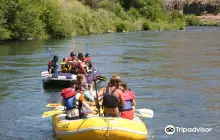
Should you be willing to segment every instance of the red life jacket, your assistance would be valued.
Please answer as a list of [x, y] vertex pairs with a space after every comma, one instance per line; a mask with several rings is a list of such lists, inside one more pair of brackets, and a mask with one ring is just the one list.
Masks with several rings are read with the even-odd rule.
[[51, 61], [49, 61], [48, 64], [49, 67], [51, 65]]
[[133, 110], [132, 105], [132, 100], [135, 99], [135, 95], [134, 92], [129, 89], [129, 90], [124, 92], [121, 94], [122, 98], [125, 102], [124, 106], [119, 110], [124, 111]]
[[71, 64], [72, 68], [77, 68], [77, 64], [76, 60], [73, 60]]
[[50, 60], [48, 63], [48, 73], [50, 69], [50, 67], [52, 62]]
[[122, 93], [121, 96], [122, 94], [122, 99], [126, 101], [128, 100], [132, 100], [135, 99], [135, 93], [129, 89], [129, 90]]
[[90, 62], [91, 60], [91, 58], [90, 57], [86, 57], [84, 61]]
[[72, 57], [68, 57], [67, 60], [67, 62], [72, 61], [74, 59]]
[[78, 91], [76, 91], [72, 88], [66, 88], [61, 91], [61, 96], [66, 99], [71, 97], [75, 95], [77, 92]]

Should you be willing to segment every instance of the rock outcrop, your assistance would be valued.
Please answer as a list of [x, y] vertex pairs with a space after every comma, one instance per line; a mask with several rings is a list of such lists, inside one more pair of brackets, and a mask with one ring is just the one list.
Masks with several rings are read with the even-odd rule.
[[194, 14], [198, 16], [209, 14], [218, 15], [216, 14], [220, 13], [220, 0], [164, 0], [164, 4], [166, 8], [167, 9], [171, 11], [174, 10], [179, 10], [183, 11], [184, 14]]

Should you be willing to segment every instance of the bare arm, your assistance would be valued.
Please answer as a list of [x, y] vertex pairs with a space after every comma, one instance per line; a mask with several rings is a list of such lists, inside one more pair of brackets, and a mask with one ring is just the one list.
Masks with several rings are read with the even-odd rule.
[[64, 106], [65, 106], [65, 101], [62, 97], [61, 105]]
[[97, 114], [96, 113], [90, 106], [86, 101], [84, 101], [82, 102], [83, 106], [85, 106], [89, 111], [90, 112], [93, 114]]
[[89, 110], [91, 111], [92, 110], [89, 105], [86, 101], [84, 101], [82, 102], [83, 106], [84, 106]]
[[91, 96], [93, 93], [93, 81], [90, 86], [90, 91], [89, 92]]
[[82, 69], [83, 73], [87, 75], [87, 73], [84, 68], [83, 63], [80, 63], [80, 68]]
[[103, 96], [104, 92], [105, 94], [106, 88], [104, 86], [103, 89], [102, 87], [98, 93], [98, 97]]
[[119, 98], [121, 106], [125, 105], [125, 101], [123, 100], [121, 94], [121, 90], [119, 93]]
[[134, 99], [132, 101], [132, 106], [136, 106], [136, 103]]
[[52, 70], [50, 67], [49, 72], [50, 75], [52, 71]]

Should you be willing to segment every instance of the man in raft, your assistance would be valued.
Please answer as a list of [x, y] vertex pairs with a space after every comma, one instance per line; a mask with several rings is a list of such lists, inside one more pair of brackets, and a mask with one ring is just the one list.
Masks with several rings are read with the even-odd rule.
[[67, 62], [68, 62], [72, 63], [70, 62], [74, 60], [75, 58], [76, 60], [76, 53], [75, 52], [71, 52], [69, 57], [67, 58]]
[[82, 74], [84, 78], [83, 77], [83, 82], [86, 82], [86, 78], [88, 75], [87, 68], [86, 70], [87, 65], [85, 65], [84, 57], [83, 53], [78, 53], [78, 57], [77, 55], [78, 58], [76, 62], [77, 72], [77, 74]]
[[89, 71], [92, 67], [92, 64], [90, 55], [91, 54], [87, 53], [85, 55], [85, 60], [84, 60], [87, 65], [88, 65], [88, 66]]
[[59, 71], [58, 67], [56, 63], [58, 62], [58, 56], [55, 55], [53, 59], [53, 60], [48, 63], [48, 71], [50, 74], [54, 73], [58, 73]]

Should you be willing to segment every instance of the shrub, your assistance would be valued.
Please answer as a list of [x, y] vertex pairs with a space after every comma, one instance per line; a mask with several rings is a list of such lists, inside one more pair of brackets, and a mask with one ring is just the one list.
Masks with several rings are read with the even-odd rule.
[[187, 15], [186, 17], [185, 15], [185, 20], [187, 25], [190, 26], [197, 26], [202, 25], [202, 22], [197, 16], [193, 15]]
[[145, 21], [143, 24], [143, 30], [150, 30], [152, 28], [151, 25], [150, 21]]
[[129, 26], [128, 22], [124, 21], [117, 21], [114, 23], [116, 30], [116, 32], [120, 32], [129, 31]]

